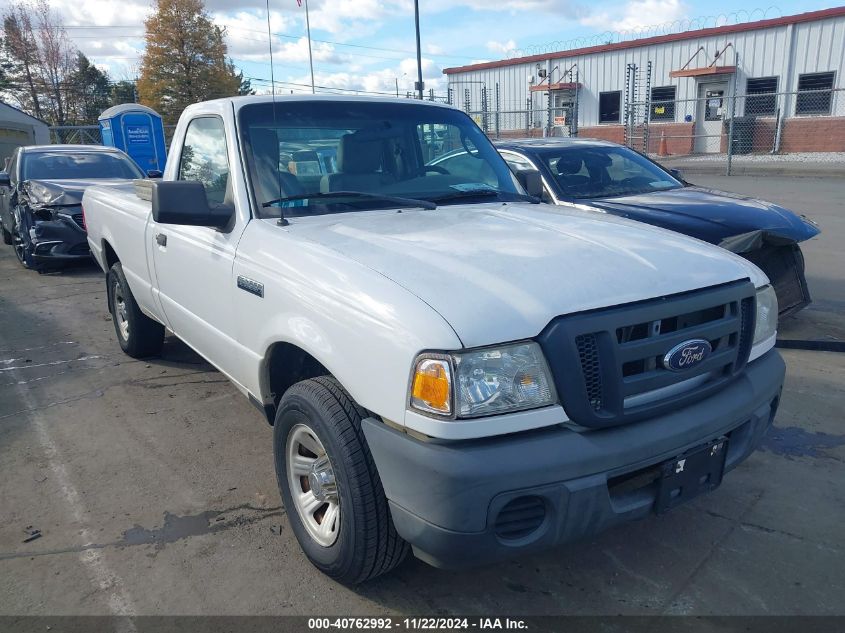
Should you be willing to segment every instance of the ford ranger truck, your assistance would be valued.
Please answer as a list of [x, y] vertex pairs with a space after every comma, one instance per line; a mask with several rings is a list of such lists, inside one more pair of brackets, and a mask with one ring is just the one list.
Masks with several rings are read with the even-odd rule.
[[[476, 566], [588, 537], [611, 526], [668, 510], [712, 489], [757, 447], [776, 415], [785, 367], [775, 347], [778, 307], [770, 282], [754, 264], [715, 246], [655, 227], [570, 206], [538, 205], [536, 180], [515, 176], [469, 116], [453, 107], [421, 101], [310, 95], [238, 97], [190, 105], [179, 119], [163, 180], [87, 189], [83, 202], [91, 251], [107, 275], [107, 295], [119, 345], [133, 358], [157, 355], [168, 329], [224, 373], [274, 427], [273, 450], [279, 489], [295, 536], [314, 566], [343, 583], [359, 583], [395, 568], [410, 551], [433, 566]], [[466, 159], [443, 168], [435, 160], [461, 147]]]

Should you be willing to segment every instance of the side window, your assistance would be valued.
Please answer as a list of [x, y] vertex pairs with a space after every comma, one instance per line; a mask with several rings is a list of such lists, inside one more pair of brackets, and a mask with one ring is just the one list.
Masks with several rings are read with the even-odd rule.
[[178, 180], [199, 181], [204, 185], [209, 203], [218, 204], [224, 202], [229, 176], [229, 168], [225, 132], [222, 120], [216, 117], [200, 117], [191, 121], [187, 130], [180, 160]]
[[528, 159], [523, 156], [509, 152], [502, 151], [501, 154], [512, 171], [516, 172], [521, 171], [537, 171], [535, 167]]

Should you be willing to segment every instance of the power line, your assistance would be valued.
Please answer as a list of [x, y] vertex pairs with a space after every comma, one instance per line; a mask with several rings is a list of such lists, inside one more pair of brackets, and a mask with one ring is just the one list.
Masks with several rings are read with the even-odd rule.
[[[312, 38], [313, 42], [328, 44], [336, 46], [378, 51], [400, 53], [408, 55], [415, 55], [417, 52], [402, 49], [379, 47], [359, 44], [355, 44]], [[69, 29], [78, 29], [82, 30], [93, 29], [137, 29], [139, 25], [92, 25], [88, 26], [84, 25], [67, 25], [62, 28]], [[432, 57], [475, 59], [475, 57], [464, 55], [459, 55], [443, 53], [426, 53], [427, 56]], [[264, 34], [265, 31], [258, 29], [252, 29], [244, 27], [225, 25], [222, 25], [229, 30], [259, 33]], [[278, 37], [287, 39], [298, 40], [305, 36], [303, 35], [294, 35], [277, 32], [273, 32], [272, 35]], [[123, 37], [132, 37], [132, 35], [123, 35]], [[81, 36], [73, 36], [76, 38]]]

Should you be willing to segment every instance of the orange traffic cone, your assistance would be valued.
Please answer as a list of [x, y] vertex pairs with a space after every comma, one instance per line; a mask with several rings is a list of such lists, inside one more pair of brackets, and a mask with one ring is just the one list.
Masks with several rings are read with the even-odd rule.
[[660, 140], [659, 144], [658, 153], [659, 156], [667, 156], [669, 155], [666, 137], [665, 135], [665, 131], [662, 131]]

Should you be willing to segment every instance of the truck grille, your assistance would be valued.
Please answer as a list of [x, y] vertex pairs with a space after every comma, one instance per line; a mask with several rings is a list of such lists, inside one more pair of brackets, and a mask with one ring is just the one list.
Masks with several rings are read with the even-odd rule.
[[71, 216], [75, 224], [77, 224], [80, 228], [85, 229], [84, 221], [82, 213], [76, 213]]
[[[564, 407], [571, 420], [581, 425], [597, 427], [615, 425], [655, 415], [690, 403], [714, 392], [741, 372], [749, 356], [754, 330], [754, 286], [747, 280], [703, 290], [559, 318], [551, 322], [538, 339], [547, 357]], [[701, 363], [687, 370], [673, 371], [664, 366], [663, 358], [673, 347], [693, 339], [708, 340], [712, 351]]]
[[602, 384], [600, 367], [598, 353], [598, 347], [596, 341], [596, 335], [591, 333], [577, 336], [576, 343], [578, 347], [579, 357], [584, 378], [587, 397], [590, 407], [597, 411], [602, 410]]

